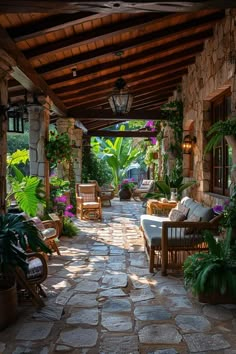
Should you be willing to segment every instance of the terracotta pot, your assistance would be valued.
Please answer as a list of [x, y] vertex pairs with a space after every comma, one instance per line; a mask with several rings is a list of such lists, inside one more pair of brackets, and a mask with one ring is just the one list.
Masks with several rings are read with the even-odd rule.
[[153, 159], [158, 159], [158, 152], [153, 152]]
[[130, 190], [128, 189], [121, 189], [119, 192], [120, 201], [121, 200], [129, 200], [131, 198], [132, 194]]
[[5, 290], [0, 290], [0, 330], [4, 329], [11, 324], [16, 320], [17, 312], [17, 296], [16, 285], [15, 285], [10, 288]]
[[227, 293], [223, 294], [220, 294], [219, 292], [215, 292], [211, 294], [199, 294], [198, 297], [198, 301], [203, 303], [216, 304], [236, 304], [236, 298], [231, 295]]

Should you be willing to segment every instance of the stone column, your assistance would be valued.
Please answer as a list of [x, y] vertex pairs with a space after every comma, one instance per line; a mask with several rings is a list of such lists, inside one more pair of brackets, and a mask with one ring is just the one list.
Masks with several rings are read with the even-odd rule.
[[30, 159], [30, 175], [37, 176], [42, 179], [45, 187], [46, 197], [49, 200], [49, 165], [47, 160], [45, 156], [45, 142], [48, 136], [49, 116], [49, 111], [45, 109], [42, 105], [36, 104], [32, 104], [27, 107], [29, 116], [29, 137]]
[[[59, 134], [64, 133], [66, 132], [70, 139], [72, 145], [73, 143], [73, 136], [74, 126], [75, 120], [72, 118], [59, 118], [56, 123], [57, 129]], [[58, 163], [57, 166], [58, 177], [69, 181], [70, 179], [70, 166], [69, 162], [61, 162], [63, 163]]]
[[73, 164], [75, 178], [75, 182], [79, 184], [82, 180], [82, 143], [83, 133], [82, 129], [76, 128], [74, 130], [74, 136], [75, 146], [73, 149], [73, 155], [74, 159]]
[[[83, 134], [81, 129], [75, 127], [75, 119], [71, 118], [59, 118], [57, 121], [57, 127], [58, 133], [62, 133], [67, 132], [69, 136], [71, 143], [73, 147], [73, 151], [72, 155], [73, 161], [73, 172], [75, 180], [75, 182], [81, 182], [82, 164], [82, 138]], [[62, 164], [58, 164], [58, 177], [68, 180], [70, 179], [69, 172], [69, 167], [70, 167], [68, 163], [64, 163]]]

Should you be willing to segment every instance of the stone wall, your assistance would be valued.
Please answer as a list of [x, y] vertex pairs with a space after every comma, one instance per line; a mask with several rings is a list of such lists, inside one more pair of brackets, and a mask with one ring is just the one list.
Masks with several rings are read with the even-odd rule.
[[209, 205], [214, 204], [218, 199], [208, 193], [210, 189], [210, 154], [204, 156], [204, 150], [206, 143], [206, 134], [211, 124], [209, 111], [210, 105], [210, 101], [228, 88], [231, 88], [232, 94], [232, 113], [235, 113], [236, 93], [236, 88], [234, 76], [235, 62], [229, 60], [230, 52], [234, 53], [236, 33], [234, 23], [236, 19], [236, 15], [235, 10], [226, 10], [226, 15], [225, 19], [216, 25], [214, 31], [214, 36], [205, 42], [204, 50], [198, 55], [194, 64], [189, 67], [188, 74], [183, 77], [182, 84], [182, 98], [184, 106], [184, 126], [185, 134], [191, 124], [193, 127], [193, 132], [197, 139], [196, 143], [193, 150], [193, 176], [197, 181], [197, 185], [192, 192], [194, 198]]

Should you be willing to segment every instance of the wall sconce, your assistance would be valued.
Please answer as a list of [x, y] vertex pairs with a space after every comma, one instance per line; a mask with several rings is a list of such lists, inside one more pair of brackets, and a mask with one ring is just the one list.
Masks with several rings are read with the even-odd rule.
[[7, 131], [10, 133], [24, 133], [24, 132], [23, 111], [21, 107], [16, 106], [12, 106], [8, 109], [7, 113], [8, 119], [8, 127]]
[[191, 154], [193, 144], [197, 143], [196, 142], [196, 138], [195, 136], [187, 135], [186, 135], [183, 140], [182, 148], [183, 150], [183, 154]]

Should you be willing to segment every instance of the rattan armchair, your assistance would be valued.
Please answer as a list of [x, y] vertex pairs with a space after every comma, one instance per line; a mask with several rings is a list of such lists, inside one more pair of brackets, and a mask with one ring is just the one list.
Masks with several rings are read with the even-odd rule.
[[133, 199], [136, 201], [144, 201], [145, 199], [145, 195], [148, 193], [153, 191], [155, 186], [155, 182], [154, 180], [150, 180], [144, 179], [139, 187], [133, 190], [132, 195]]
[[77, 183], [76, 186], [76, 214], [78, 218], [79, 216], [81, 220], [101, 220], [102, 218], [102, 208], [101, 199], [98, 195], [97, 191], [97, 187], [95, 183], [93, 184], [81, 184]]
[[20, 267], [16, 267], [15, 271], [18, 291], [19, 295], [23, 292], [26, 292], [31, 299], [34, 305], [38, 307], [42, 307], [45, 305], [43, 300], [42, 300], [41, 296], [46, 297], [46, 294], [41, 286], [42, 283], [47, 277], [48, 272], [47, 263], [44, 256], [40, 253], [36, 252], [26, 253], [27, 256], [28, 270], [26, 274]]
[[96, 184], [96, 188], [97, 194], [101, 199], [102, 206], [111, 206], [111, 200], [115, 197], [114, 188], [110, 187], [112, 186], [104, 185], [100, 187], [97, 181], [95, 180], [89, 180], [88, 183]]

